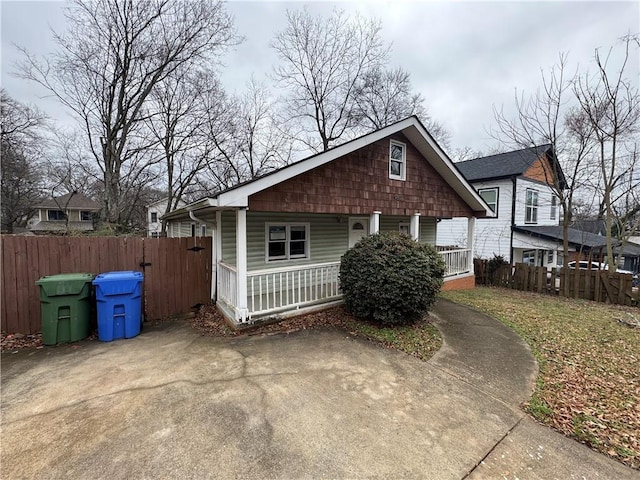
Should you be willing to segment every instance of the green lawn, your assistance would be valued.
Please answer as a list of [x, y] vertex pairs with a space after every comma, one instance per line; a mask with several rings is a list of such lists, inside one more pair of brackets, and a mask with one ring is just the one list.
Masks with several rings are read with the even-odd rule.
[[621, 323], [619, 319], [640, 319], [640, 309], [632, 307], [621, 307], [504, 289], [480, 287], [472, 290], [440, 293], [443, 298], [471, 306], [500, 320], [520, 334], [531, 347], [540, 365], [540, 372], [535, 393], [525, 408], [527, 412], [540, 421], [634, 468], [640, 468], [640, 328], [632, 328]]

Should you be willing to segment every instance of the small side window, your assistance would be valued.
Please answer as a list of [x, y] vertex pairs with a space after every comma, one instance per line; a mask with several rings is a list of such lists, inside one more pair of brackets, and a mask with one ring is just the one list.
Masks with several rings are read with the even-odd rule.
[[498, 188], [488, 188], [486, 189], [479, 189], [478, 192], [481, 197], [490, 208], [494, 215], [493, 216], [494, 218], [497, 217], [498, 211]]

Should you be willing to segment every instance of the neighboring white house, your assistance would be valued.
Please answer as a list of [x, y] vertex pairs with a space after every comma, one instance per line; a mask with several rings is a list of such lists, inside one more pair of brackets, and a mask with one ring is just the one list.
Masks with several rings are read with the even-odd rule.
[[[473, 244], [475, 257], [488, 259], [498, 254], [512, 264], [521, 262], [543, 266], [555, 266], [558, 262], [558, 254], [562, 249], [558, 242], [538, 235], [535, 227], [558, 227], [560, 218], [559, 206], [551, 186], [554, 169], [563, 183], [565, 181], [562, 172], [556, 161], [554, 168], [555, 157], [550, 144], [456, 163], [456, 167], [491, 208], [493, 212], [491, 216], [479, 219], [476, 225]], [[467, 230], [465, 222], [458, 219], [442, 219], [438, 225], [437, 234], [437, 246], [454, 249], [467, 243]]]
[[[213, 296], [220, 311], [231, 321], [237, 324], [301, 313], [310, 309], [324, 308], [342, 300], [338, 275], [341, 256], [363, 236], [380, 231], [404, 231], [420, 242], [435, 244], [439, 217], [460, 217], [467, 230], [473, 232], [476, 217], [483, 217], [489, 212], [487, 205], [463, 177], [415, 116], [401, 121], [306, 159], [173, 211], [163, 217], [169, 222], [168, 235], [184, 237], [183, 224], [191, 222], [205, 223], [213, 232]], [[439, 252], [446, 264], [445, 289], [474, 287], [473, 246], [470, 242], [453, 250]]]
[[[147, 210], [147, 235], [150, 237], [158, 237], [161, 235], [162, 227], [161, 217], [165, 214], [168, 202], [168, 196], [146, 206]], [[177, 207], [180, 208], [186, 205], [186, 203], [180, 200]], [[185, 228], [190, 232], [191, 230], [190, 222]], [[182, 235], [186, 237], [191, 235]]]

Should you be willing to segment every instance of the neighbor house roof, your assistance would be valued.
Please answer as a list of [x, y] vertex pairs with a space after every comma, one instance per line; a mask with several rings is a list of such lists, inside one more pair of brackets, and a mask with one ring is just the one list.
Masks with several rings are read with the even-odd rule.
[[492, 155], [456, 163], [455, 165], [468, 181], [473, 182], [483, 180], [502, 178], [508, 178], [523, 175], [542, 155], [547, 154], [550, 162], [556, 162], [557, 167], [561, 183], [565, 181], [563, 173], [555, 159], [551, 143], [519, 150]]
[[71, 192], [64, 195], [48, 199], [35, 206], [36, 208], [59, 209], [69, 209], [93, 211], [98, 211], [101, 207], [97, 202], [80, 193], [75, 193]]
[[[568, 239], [570, 244], [577, 246], [582, 246], [590, 248], [598, 248], [606, 245], [606, 237], [588, 232], [579, 230], [572, 228], [568, 228]], [[512, 227], [514, 231], [528, 234], [532, 234], [539, 237], [562, 242], [563, 238], [562, 226], [556, 225], [551, 226], [516, 226]]]
[[575, 220], [571, 223], [571, 227], [580, 230], [600, 235], [606, 235], [606, 223], [604, 219], [593, 219], [591, 220]]
[[178, 218], [188, 212], [204, 208], [222, 208], [247, 207], [249, 196], [346, 155], [375, 142], [397, 133], [402, 133], [429, 162], [432, 166], [470, 207], [474, 212], [487, 212], [488, 208], [486, 204], [464, 177], [418, 119], [412, 116], [388, 126], [367, 134], [345, 143], [254, 179], [240, 184], [220, 192], [213, 196], [199, 200], [167, 214], [163, 219]]
[[[573, 228], [568, 228], [568, 239], [570, 244], [576, 247], [585, 247], [589, 249], [606, 247], [606, 238], [605, 236]], [[563, 238], [562, 226], [557, 226], [516, 226], [512, 227], [514, 231], [532, 235], [550, 240], [562, 242]], [[623, 244], [614, 238], [613, 240], [613, 252], [617, 255], [619, 254], [629, 256], [640, 256], [640, 245], [628, 241]]]

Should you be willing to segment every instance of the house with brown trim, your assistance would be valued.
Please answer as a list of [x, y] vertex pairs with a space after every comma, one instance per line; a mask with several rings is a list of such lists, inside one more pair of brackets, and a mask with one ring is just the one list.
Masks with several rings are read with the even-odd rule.
[[[247, 182], [182, 207], [164, 216], [167, 221], [179, 225], [168, 232], [184, 231], [179, 224], [195, 222], [206, 225], [213, 238], [213, 298], [221, 312], [236, 325], [263, 319], [293, 315], [333, 305], [341, 301], [339, 269], [341, 255], [365, 235], [392, 230], [406, 232], [419, 242], [435, 244], [439, 221], [443, 218], [459, 218], [464, 220], [472, 240], [476, 217], [483, 217], [491, 210], [462, 175], [416, 117], [411, 117]], [[460, 248], [440, 252], [446, 264], [445, 288], [474, 287], [473, 245], [471, 241]]]
[[78, 192], [71, 192], [64, 195], [50, 198], [35, 206], [36, 213], [29, 221], [27, 225], [30, 230], [37, 233], [56, 233], [74, 231], [81, 231], [85, 232], [94, 230], [94, 216], [101, 210], [101, 206], [97, 202]]
[[[456, 163], [456, 167], [491, 208], [490, 214], [478, 221], [474, 233], [474, 252], [477, 258], [489, 259], [498, 254], [512, 264], [523, 262], [531, 265], [553, 267], [562, 262], [562, 242], [540, 234], [540, 232], [559, 230], [560, 212], [558, 199], [553, 188], [555, 184], [564, 185], [565, 178], [551, 145], [541, 145], [533, 147], [474, 159]], [[451, 246], [466, 245], [468, 232], [464, 223], [459, 219], [446, 219], [441, 222], [438, 229], [437, 244]]]

